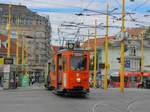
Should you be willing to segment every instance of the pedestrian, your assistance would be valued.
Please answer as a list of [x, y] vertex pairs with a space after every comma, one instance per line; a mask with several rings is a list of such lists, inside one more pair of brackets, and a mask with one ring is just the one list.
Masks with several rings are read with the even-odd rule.
[[34, 79], [35, 78], [31, 77], [32, 86], [34, 83]]
[[29, 87], [31, 85], [32, 81], [31, 76], [29, 76]]
[[13, 89], [14, 87], [14, 79], [12, 77], [10, 80], [10, 88]]
[[18, 76], [16, 76], [16, 89], [18, 86], [19, 79]]

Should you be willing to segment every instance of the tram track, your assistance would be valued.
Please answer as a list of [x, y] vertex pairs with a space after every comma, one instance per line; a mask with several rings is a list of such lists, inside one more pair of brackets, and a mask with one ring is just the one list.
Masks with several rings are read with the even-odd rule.
[[[127, 103], [127, 105], [126, 103], [123, 105], [126, 105], [125, 108], [126, 106], [126, 110], [122, 111], [124, 110], [117, 108], [119, 107], [113, 106], [111, 105], [113, 104], [110, 104], [102, 102], [95, 103], [89, 110], [89, 112], [132, 112], [134, 111], [130, 110], [132, 105], [136, 103], [137, 101], [138, 103], [138, 101], [139, 100], [133, 99], [132, 100]], [[139, 102], [140, 100], [141, 101], [140, 99]]]
[[[108, 110], [107, 109], [109, 108], [110, 112], [121, 112], [123, 111], [115, 107], [113, 107], [109, 104], [103, 103], [104, 102], [100, 102], [95, 104], [94, 105], [90, 110], [89, 108], [89, 112], [96, 112], [96, 110], [99, 106], [104, 107], [102, 108], [107, 110], [107, 111], [108, 112]], [[100, 109], [99, 112], [106, 112], [105, 110]]]

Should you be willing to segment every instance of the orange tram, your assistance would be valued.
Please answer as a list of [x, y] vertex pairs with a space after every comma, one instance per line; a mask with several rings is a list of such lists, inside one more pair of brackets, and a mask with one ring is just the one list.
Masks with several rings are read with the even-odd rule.
[[74, 49], [63, 49], [58, 51], [52, 58], [48, 64], [48, 74], [45, 86], [47, 88], [54, 91], [54, 93], [59, 94], [67, 94], [65, 93], [71, 94], [73, 93], [74, 95], [81, 94], [85, 94], [89, 93], [89, 78], [90, 74], [89, 69], [89, 64], [90, 56], [89, 51], [81, 49], [80, 48], [76, 49], [72, 48]]

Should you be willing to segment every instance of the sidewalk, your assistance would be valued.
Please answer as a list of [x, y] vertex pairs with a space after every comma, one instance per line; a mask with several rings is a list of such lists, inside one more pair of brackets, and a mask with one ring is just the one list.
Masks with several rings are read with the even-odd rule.
[[25, 89], [29, 90], [42, 89], [46, 88], [44, 86], [44, 84], [43, 84], [36, 83], [32, 85], [27, 87], [18, 87], [19, 90], [23, 90], [21, 89], [25, 90], [27, 90]]
[[0, 91], [4, 90], [3, 89], [3, 87], [0, 87]]

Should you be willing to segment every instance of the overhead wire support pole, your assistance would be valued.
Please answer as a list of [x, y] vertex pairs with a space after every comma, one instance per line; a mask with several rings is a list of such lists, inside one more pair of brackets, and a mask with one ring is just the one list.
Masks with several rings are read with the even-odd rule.
[[144, 33], [142, 33], [141, 42], [141, 70], [143, 73], [144, 69]]
[[125, 25], [124, 26], [125, 16], [125, 0], [122, 0], [122, 34], [123, 38], [121, 42], [121, 48], [120, 52], [121, 58], [121, 62], [120, 75], [120, 92], [123, 93], [124, 93], [124, 33], [125, 29], [124, 31]]
[[19, 58], [18, 60], [19, 56], [19, 18], [18, 16], [17, 23], [17, 32], [16, 45], [16, 65], [20, 64], [19, 63]]
[[22, 32], [22, 66], [24, 66], [24, 34]]
[[28, 72], [28, 41], [26, 37], [25, 39], [25, 44], [26, 42], [25, 49], [25, 56], [26, 58], [25, 57], [26, 61], [26, 76]]
[[8, 8], [9, 12], [8, 23], [8, 41], [7, 54], [7, 58], [10, 58], [10, 52], [11, 44], [10, 46], [11, 42], [10, 44], [11, 38], [11, 7], [12, 7], [10, 3]]
[[108, 15], [109, 5], [107, 1], [107, 9], [106, 22], [106, 30], [105, 43], [105, 69], [104, 82], [104, 90], [107, 90], [108, 88], [108, 26], [109, 22], [108, 24], [109, 20], [109, 16]]
[[143, 82], [143, 78], [144, 66], [144, 33], [143, 31], [141, 38], [141, 71], [142, 75], [141, 82]]
[[84, 50], [85, 48], [85, 37], [83, 35], [83, 43], [82, 46]]
[[88, 29], [88, 51], [90, 51], [90, 42], [89, 37], [90, 39], [90, 33]]
[[97, 72], [96, 74], [97, 70], [97, 61], [96, 63], [97, 59], [97, 28], [96, 30], [97, 26], [97, 20], [95, 20], [95, 31], [94, 44], [94, 75], [93, 86], [95, 89], [96, 85], [96, 80]]

